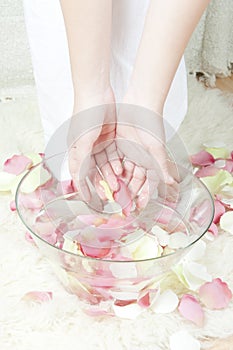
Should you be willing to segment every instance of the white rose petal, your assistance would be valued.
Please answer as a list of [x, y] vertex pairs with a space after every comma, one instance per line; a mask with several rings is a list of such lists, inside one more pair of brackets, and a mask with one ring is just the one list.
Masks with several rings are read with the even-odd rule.
[[0, 172], [0, 191], [10, 191], [13, 183], [16, 177], [16, 175], [5, 172], [1, 171], [3, 172]]
[[136, 249], [133, 251], [130, 249], [132, 252], [133, 259], [136, 260], [140, 260], [154, 258], [160, 255], [161, 255], [161, 251], [160, 251], [158, 243], [155, 238], [150, 237], [146, 235], [139, 240], [138, 239], [139, 244], [138, 244]]
[[225, 213], [221, 216], [220, 223], [221, 230], [222, 229], [225, 231], [231, 233], [229, 234], [233, 234], [233, 211], [230, 211]]
[[233, 194], [233, 186], [231, 185], [226, 185], [221, 189], [220, 193], [224, 196], [225, 196], [230, 199], [232, 198]]
[[201, 259], [204, 255], [206, 250], [206, 244], [203, 240], [199, 240], [199, 241], [194, 244], [196, 245], [194, 245], [186, 256], [185, 259], [192, 261], [196, 261]]
[[201, 349], [200, 342], [190, 335], [188, 332], [184, 331], [179, 331], [175, 333], [170, 337], [170, 350], [199, 350]]
[[113, 264], [115, 263], [110, 264], [109, 268], [111, 271], [114, 277], [122, 279], [129, 278], [136, 278], [137, 276], [137, 269], [135, 264], [130, 262], [126, 263], [119, 263]]
[[188, 262], [183, 264], [183, 275], [188, 285], [191, 290], [196, 291], [203, 283], [204, 282], [210, 282], [212, 279], [211, 275], [207, 272], [207, 270], [205, 266], [195, 262]]
[[104, 213], [111, 214], [116, 214], [114, 213], [121, 214], [122, 214], [122, 208], [119, 203], [115, 202], [113, 202], [109, 201], [104, 207]]
[[113, 304], [113, 309], [116, 316], [121, 318], [132, 319], [136, 319], [144, 310], [144, 309], [140, 307], [137, 303], [133, 303], [125, 306], [120, 306]]
[[221, 199], [221, 202], [227, 205], [232, 209], [233, 209], [233, 198], [223, 198], [225, 199]]
[[63, 247], [62, 249], [69, 252], [76, 254], [78, 253], [78, 248], [77, 244], [72, 241], [72, 240], [65, 238], [64, 240]]
[[222, 159], [218, 159], [220, 160], [216, 160], [214, 164], [217, 168], [224, 168], [226, 164], [226, 161]]
[[173, 312], [177, 307], [179, 302], [179, 300], [176, 294], [171, 290], [167, 290], [157, 297], [151, 308], [155, 313], [161, 313], [161, 314]]
[[114, 298], [120, 300], [137, 300], [138, 296], [138, 292], [134, 292], [118, 291], [109, 291], [109, 294]]
[[155, 225], [151, 230], [153, 234], [157, 237], [158, 241], [161, 246], [166, 246], [168, 245], [170, 236], [169, 235], [167, 232], [157, 225]]
[[173, 249], [177, 249], [186, 247], [189, 243], [189, 237], [185, 234], [182, 232], [175, 232], [170, 235], [169, 243], [169, 247]]

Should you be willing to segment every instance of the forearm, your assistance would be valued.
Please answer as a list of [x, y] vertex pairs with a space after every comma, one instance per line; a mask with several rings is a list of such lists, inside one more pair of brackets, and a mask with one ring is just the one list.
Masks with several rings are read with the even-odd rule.
[[65, 23], [69, 49], [72, 74], [75, 95], [76, 94], [87, 96], [94, 91], [104, 91], [109, 83], [110, 45], [111, 39], [112, 4], [111, 0], [61, 0], [61, 5]]
[[165, 101], [172, 81], [186, 46], [201, 16], [210, 0], [151, 0], [145, 22], [144, 29], [138, 51], [130, 85], [131, 90], [135, 96], [137, 101], [146, 107], [162, 112], [163, 106]]

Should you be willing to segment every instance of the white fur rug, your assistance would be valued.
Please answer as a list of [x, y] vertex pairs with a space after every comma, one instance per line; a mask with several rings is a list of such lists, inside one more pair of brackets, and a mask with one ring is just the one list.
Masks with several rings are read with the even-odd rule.
[[[66, 292], [53, 274], [47, 261], [42, 257], [37, 248], [29, 244], [24, 238], [25, 230], [16, 213], [10, 212], [9, 208], [10, 196], [0, 196], [0, 349], [5, 350], [65, 350], [83, 349], [91, 350], [169, 350], [169, 336], [178, 330], [185, 329], [195, 337], [204, 340], [211, 338], [225, 337], [233, 333], [233, 302], [223, 311], [206, 311], [206, 319], [205, 326], [201, 329], [184, 320], [177, 312], [165, 315], [156, 315], [149, 311], [136, 320], [106, 319], [94, 319], [82, 314], [76, 297]], [[224, 96], [217, 90], [206, 90], [190, 76], [189, 83], [190, 100], [188, 114], [180, 130], [182, 136], [190, 153], [197, 151], [201, 146], [201, 142], [217, 139], [226, 142], [229, 148], [233, 150], [233, 119], [232, 96]], [[0, 109], [1, 113], [0, 124], [1, 137], [0, 142], [0, 161], [2, 162], [6, 157], [18, 152], [43, 151], [42, 133], [33, 87], [26, 87], [8, 90], [0, 91]], [[233, 236], [222, 234], [215, 241], [208, 244], [205, 262], [210, 273], [225, 280], [233, 291]], [[54, 296], [51, 302], [40, 305], [28, 305], [20, 300], [25, 293], [33, 290], [52, 291]], [[209, 344], [204, 342], [203, 349]], [[8, 99], [13, 96], [14, 100]]]

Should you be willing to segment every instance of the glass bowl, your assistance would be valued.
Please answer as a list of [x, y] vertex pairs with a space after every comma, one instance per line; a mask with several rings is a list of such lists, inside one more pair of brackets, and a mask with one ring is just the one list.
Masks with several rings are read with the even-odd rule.
[[160, 194], [152, 196], [146, 208], [139, 213], [135, 208], [127, 217], [119, 212], [119, 206], [113, 210], [115, 203], [104, 203], [109, 210], [96, 211], [80, 199], [69, 178], [65, 181], [60, 181], [56, 169], [64, 157], [61, 153], [48, 159], [44, 159], [40, 164], [31, 168], [21, 181], [16, 192], [16, 203], [17, 211], [23, 223], [29, 230], [34, 241], [44, 256], [48, 258], [56, 274], [67, 290], [77, 296], [84, 311], [92, 316], [107, 315], [130, 318], [135, 317], [152, 305], [158, 293], [160, 282], [169, 275], [174, 267], [189, 250], [207, 231], [213, 219], [214, 209], [212, 197], [203, 183], [184, 167], [178, 165], [179, 177], [179, 189], [176, 201], [170, 202]]

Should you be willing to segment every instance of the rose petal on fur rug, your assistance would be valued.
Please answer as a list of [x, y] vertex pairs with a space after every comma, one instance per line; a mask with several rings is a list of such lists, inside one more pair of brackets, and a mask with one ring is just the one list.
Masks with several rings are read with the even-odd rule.
[[18, 175], [20, 174], [27, 169], [32, 165], [32, 160], [27, 157], [23, 155], [15, 155], [5, 161], [3, 167], [3, 171], [13, 174]]
[[227, 284], [228, 283], [222, 282], [221, 278], [217, 278], [210, 282], [206, 283], [202, 286], [201, 287], [199, 291], [199, 295], [201, 300], [205, 305], [207, 307], [211, 309], [221, 309], [226, 308], [232, 298], [232, 293]]
[[221, 229], [232, 234], [233, 234], [233, 211], [229, 211], [222, 215], [222, 216], [220, 220], [220, 225]]
[[171, 290], [167, 290], [157, 297], [151, 308], [154, 312], [160, 314], [164, 314], [172, 312], [176, 309], [179, 303], [179, 300], [176, 294]]
[[22, 298], [21, 300], [28, 302], [42, 303], [50, 301], [53, 297], [53, 293], [51, 292], [44, 292], [36, 291], [33, 291], [26, 293]]
[[181, 299], [179, 304], [178, 309], [181, 315], [188, 320], [192, 321], [194, 323], [200, 327], [202, 327], [204, 322], [204, 312], [202, 308], [197, 299], [193, 296], [189, 294], [184, 294]]
[[203, 150], [191, 156], [191, 161], [193, 165], [201, 166], [205, 166], [213, 164], [215, 160], [213, 156], [209, 153]]

